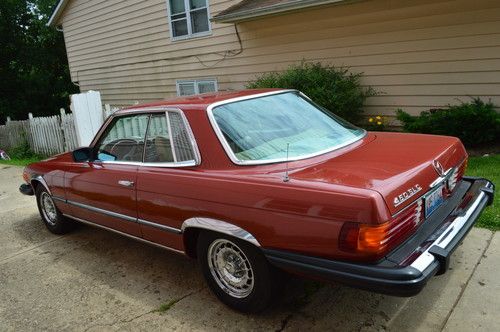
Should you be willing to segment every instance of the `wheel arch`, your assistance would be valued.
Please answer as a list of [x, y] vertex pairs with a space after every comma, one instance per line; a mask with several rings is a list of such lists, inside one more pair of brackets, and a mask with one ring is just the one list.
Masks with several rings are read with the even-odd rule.
[[182, 231], [185, 250], [186, 255], [192, 258], [196, 258], [196, 246], [199, 235], [201, 231], [206, 230], [218, 233], [229, 235], [242, 240], [249, 242], [257, 247], [261, 247], [259, 241], [248, 231], [238, 226], [228, 222], [216, 219], [203, 217], [196, 217], [194, 218], [190, 218], [184, 221], [181, 228]]
[[31, 178], [30, 182], [33, 188], [34, 192], [36, 192], [36, 188], [40, 185], [42, 185], [47, 191], [50, 195], [52, 195], [51, 191], [46, 182], [41, 175], [36, 175]]

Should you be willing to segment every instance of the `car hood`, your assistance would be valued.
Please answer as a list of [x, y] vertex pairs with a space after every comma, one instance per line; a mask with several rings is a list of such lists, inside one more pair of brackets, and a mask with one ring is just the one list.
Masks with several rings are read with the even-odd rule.
[[[347, 186], [374, 190], [382, 195], [388, 207], [389, 211], [393, 214], [400, 210], [428, 191], [430, 184], [439, 177], [433, 165], [435, 159], [443, 165], [444, 170], [460, 165], [466, 157], [466, 152], [459, 139], [452, 137], [415, 134], [389, 133], [371, 133], [372, 138], [369, 142], [338, 156], [308, 167], [302, 168], [292, 172], [291, 178], [309, 181], [317, 181]], [[408, 200], [396, 207], [394, 203], [395, 198], [413, 188], [423, 188]]]

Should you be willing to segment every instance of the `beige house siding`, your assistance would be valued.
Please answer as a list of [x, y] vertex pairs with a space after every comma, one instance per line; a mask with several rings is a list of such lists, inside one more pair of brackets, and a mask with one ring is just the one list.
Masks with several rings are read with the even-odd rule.
[[[402, 108], [413, 113], [467, 99], [469, 95], [490, 98], [500, 106], [500, 0], [454, 0], [368, 0], [323, 7], [238, 24], [244, 52], [236, 56], [223, 56], [225, 51], [234, 51], [240, 48], [233, 24], [212, 24], [212, 36], [171, 42], [168, 23], [166, 0], [129, 1], [115, 0], [71, 0], [65, 9], [59, 23], [63, 25], [72, 79], [79, 82], [82, 91], [99, 90], [105, 103], [124, 105], [167, 98], [176, 94], [176, 80], [184, 79], [217, 78], [220, 90], [239, 89], [261, 73], [279, 70], [302, 60], [317, 60], [340, 66], [349, 66], [352, 71], [364, 73], [363, 83], [371, 85], [384, 94], [369, 99], [366, 114], [392, 114], [396, 108]], [[210, 12], [212, 16], [239, 0], [210, 0]]]

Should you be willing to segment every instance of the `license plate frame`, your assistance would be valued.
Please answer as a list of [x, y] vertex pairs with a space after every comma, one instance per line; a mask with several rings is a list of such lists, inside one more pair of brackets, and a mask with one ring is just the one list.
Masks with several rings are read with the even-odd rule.
[[445, 199], [444, 198], [443, 190], [446, 182], [444, 181], [434, 188], [429, 193], [425, 195], [424, 200], [424, 202], [425, 218], [429, 217], [432, 213], [436, 211], [443, 203]]

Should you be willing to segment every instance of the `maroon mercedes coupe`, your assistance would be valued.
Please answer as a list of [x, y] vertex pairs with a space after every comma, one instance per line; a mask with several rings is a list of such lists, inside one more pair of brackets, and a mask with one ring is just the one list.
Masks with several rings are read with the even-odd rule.
[[416, 295], [432, 276], [446, 272], [452, 253], [467, 234], [482, 211], [493, 200], [494, 186], [487, 179], [464, 177], [468, 156], [459, 139], [451, 137], [395, 133], [366, 132], [329, 113], [298, 91], [288, 90], [248, 90], [194, 96], [124, 109], [108, 118], [89, 146], [30, 165], [24, 171], [25, 184], [20, 187], [22, 194], [35, 195], [43, 222], [52, 233], [61, 234], [70, 231], [75, 221], [96, 226], [197, 259], [209, 287], [222, 302], [237, 310], [254, 312], [264, 309], [275, 297], [283, 271], [323, 280], [339, 282], [376, 292], [405, 296]]

